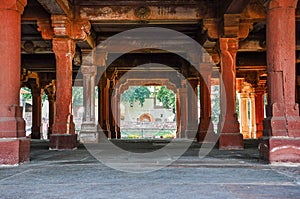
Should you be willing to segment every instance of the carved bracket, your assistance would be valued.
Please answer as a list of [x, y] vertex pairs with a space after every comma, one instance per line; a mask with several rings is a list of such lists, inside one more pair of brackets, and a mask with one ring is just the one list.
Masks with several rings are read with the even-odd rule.
[[87, 40], [88, 36], [91, 34], [90, 29], [91, 29], [91, 25], [89, 21], [87, 20], [70, 20], [67, 16], [63, 15], [52, 15], [51, 18], [52, 24], [51, 22], [51, 25], [49, 20], [39, 20], [38, 23], [38, 30], [42, 33], [42, 37], [47, 40], [51, 39], [55, 37], [67, 37], [77, 41], [80, 41]]
[[42, 36], [43, 39], [46, 40], [50, 40], [52, 39], [54, 34], [53, 31], [50, 20], [38, 20], [37, 23], [38, 27], [38, 31], [41, 32]]
[[203, 22], [203, 28], [206, 32], [207, 31], [208, 38], [211, 40], [214, 40], [219, 38], [221, 34], [220, 27], [220, 21], [217, 19], [204, 19]]

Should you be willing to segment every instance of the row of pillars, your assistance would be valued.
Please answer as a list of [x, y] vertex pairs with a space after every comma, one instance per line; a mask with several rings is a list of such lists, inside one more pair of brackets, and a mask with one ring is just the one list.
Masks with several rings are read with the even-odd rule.
[[[264, 130], [260, 145], [260, 157], [272, 161], [287, 161], [300, 162], [300, 120], [298, 106], [295, 102], [295, 11], [297, 0], [271, 0], [268, 5], [267, 12], [267, 44], [268, 82], [268, 96], [267, 117], [264, 121]], [[29, 160], [30, 154], [30, 142], [25, 135], [25, 123], [22, 117], [22, 110], [19, 106], [20, 74], [20, 61], [21, 15], [27, 0], [9, 0], [4, 4], [0, 4], [0, 39], [1, 61], [0, 70], [5, 72], [0, 73], [0, 151], [0, 164], [15, 164]], [[77, 143], [71, 109], [72, 91], [72, 61], [75, 49], [75, 41], [66, 34], [70, 31], [65, 31], [59, 23], [56, 29], [54, 26], [53, 50], [56, 58], [56, 90], [56, 110], [50, 143], [50, 149], [68, 149], [75, 148]], [[236, 94], [235, 93], [236, 55], [238, 47], [238, 38], [219, 38], [221, 58], [221, 100], [221, 131], [219, 139], [220, 149], [243, 149], [243, 137], [240, 133], [235, 107]], [[101, 125], [107, 125], [105, 120]]]
[[244, 81], [240, 79], [237, 81], [239, 85], [238, 91], [239, 93], [239, 98], [238, 96], [239, 104], [240, 127], [240, 130], [243, 135], [244, 139], [249, 139], [258, 138], [262, 137], [264, 113], [264, 103], [265, 89], [264, 85], [257, 86], [257, 85], [254, 87], [250, 84], [246, 82], [242, 82]]

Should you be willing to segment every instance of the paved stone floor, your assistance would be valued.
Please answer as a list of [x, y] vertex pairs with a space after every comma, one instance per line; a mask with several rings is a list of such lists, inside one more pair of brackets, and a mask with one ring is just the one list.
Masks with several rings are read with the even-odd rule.
[[[109, 167], [100, 162], [86, 150], [85, 146], [80, 145], [77, 150], [63, 151], [48, 151], [48, 143], [43, 141], [31, 141], [31, 162], [12, 167], [0, 166], [0, 198], [248, 198], [300, 198], [300, 164], [271, 165], [258, 161], [257, 141], [245, 142], [246, 149], [242, 151], [220, 151], [214, 148], [205, 158], [198, 158], [200, 144], [194, 143], [184, 155], [170, 165], [152, 172], [135, 173], [116, 170]], [[126, 143], [118, 141], [117, 145], [123, 148], [134, 148], [144, 152], [156, 146], [162, 146], [165, 144], [148, 141], [140, 143], [130, 142]], [[132, 169], [134, 172], [136, 164], [132, 164]]]

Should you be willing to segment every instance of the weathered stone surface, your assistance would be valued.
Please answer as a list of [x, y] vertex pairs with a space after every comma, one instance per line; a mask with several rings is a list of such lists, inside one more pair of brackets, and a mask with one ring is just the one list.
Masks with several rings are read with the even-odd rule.
[[239, 122], [238, 122], [235, 108], [236, 100], [236, 82], [235, 78], [236, 64], [236, 55], [238, 47], [238, 40], [235, 38], [220, 38], [221, 62], [221, 101], [220, 106], [221, 104], [221, 114], [219, 126], [219, 131], [220, 135], [219, 140], [219, 149], [239, 149], [243, 148], [243, 140], [242, 142], [243, 137], [240, 133], [239, 126]]

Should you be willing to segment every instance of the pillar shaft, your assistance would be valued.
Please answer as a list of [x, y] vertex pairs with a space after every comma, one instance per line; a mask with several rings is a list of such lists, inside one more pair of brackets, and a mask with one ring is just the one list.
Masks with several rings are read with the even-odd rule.
[[213, 128], [213, 125], [211, 119], [211, 75], [212, 69], [211, 65], [203, 64], [200, 67], [201, 71], [200, 84], [200, 115], [199, 136], [199, 141], [201, 142], [205, 141], [206, 142], [213, 142], [216, 138]]
[[[268, 89], [268, 96], [267, 117], [264, 121], [264, 131], [260, 146], [260, 157], [266, 159], [271, 162], [282, 161], [300, 162], [300, 120], [298, 106], [295, 102], [295, 48], [296, 44], [295, 33], [295, 10], [297, 1], [293, 0], [270, 0], [267, 9], [267, 45]], [[285, 45], [281, 45], [283, 41]]]
[[248, 111], [248, 97], [249, 97], [248, 93], [244, 93], [244, 92], [240, 94], [240, 115], [241, 125], [240, 123], [241, 129], [241, 133], [243, 134], [243, 138], [249, 138], [251, 137], [250, 134], [248, 120], [249, 122]]
[[239, 130], [239, 124], [237, 119], [236, 110], [236, 82], [235, 78], [236, 72], [236, 55], [238, 47], [238, 39], [232, 38], [219, 38], [220, 45], [221, 59], [221, 104], [220, 102], [221, 110], [221, 115], [219, 129], [220, 133], [219, 144], [219, 149], [239, 149], [243, 148], [243, 138]]
[[76, 147], [76, 143], [77, 137], [75, 134], [75, 128], [73, 120], [72, 111], [72, 61], [74, 54], [75, 49], [75, 45], [74, 41], [68, 38], [53, 38], [53, 50], [55, 54], [56, 58], [56, 110], [55, 121], [53, 127], [52, 134], [50, 138], [50, 148], [55, 149], [71, 149]]
[[8, 0], [0, 4], [0, 48], [1, 52], [0, 57], [1, 63], [0, 68], [2, 72], [0, 75], [0, 139], [0, 164], [17, 164], [25, 161], [29, 161], [30, 153], [30, 140], [25, 138], [25, 122], [22, 117], [22, 110], [19, 106], [20, 78], [20, 69], [21, 61], [20, 63], [21, 35], [21, 15], [26, 4], [26, 0]]
[[[176, 121], [177, 127], [176, 134], [176, 138], [180, 138], [181, 136], [181, 114], [180, 110], [181, 110], [180, 100], [179, 91], [177, 91], [176, 94]], [[177, 90], [179, 90], [178, 88]]]
[[250, 136], [251, 134], [250, 138], [256, 138], [256, 120], [255, 111], [256, 107], [255, 102], [255, 93], [251, 92], [250, 95], [250, 102], [251, 102], [250, 104], [251, 108], [250, 106], [251, 119], [250, 117], [251, 125], [251, 132]]
[[187, 89], [185, 79], [182, 83], [182, 87], [180, 88], [178, 94], [179, 92], [180, 108], [180, 138], [186, 138], [186, 134], [185, 134], [187, 127], [188, 112], [187, 111], [188, 107], [187, 100]]
[[42, 118], [41, 120], [42, 114], [42, 91], [40, 87], [36, 87], [36, 85], [33, 89], [33, 86], [31, 90], [32, 92], [32, 104], [33, 102], [32, 109], [32, 119], [31, 138], [34, 139], [40, 139], [41, 137], [41, 131], [40, 133]]
[[264, 90], [260, 90], [256, 89], [255, 92], [255, 107], [256, 125], [256, 138], [260, 138], [262, 136], [263, 132], [263, 128], [264, 110]]
[[99, 140], [95, 118], [95, 78], [97, 71], [97, 67], [94, 65], [82, 65], [81, 67], [81, 71], [83, 75], [83, 100], [84, 112], [80, 135], [80, 141], [84, 143], [97, 143]]
[[113, 139], [117, 138], [117, 137], [115, 129], [115, 111], [116, 97], [116, 93], [114, 91], [114, 81], [110, 81], [109, 96], [108, 103], [109, 101], [108, 109], [109, 107], [109, 125], [111, 138]]
[[187, 110], [188, 120], [186, 133], [186, 137], [190, 139], [196, 139], [198, 127], [198, 87], [197, 89], [198, 83], [198, 79], [189, 79], [188, 81], [187, 92], [188, 98], [187, 96], [188, 101], [188, 105]]
[[50, 138], [50, 136], [52, 133], [52, 127], [54, 123], [55, 111], [55, 94], [48, 94], [49, 110], [49, 121], [48, 134], [48, 138]]

